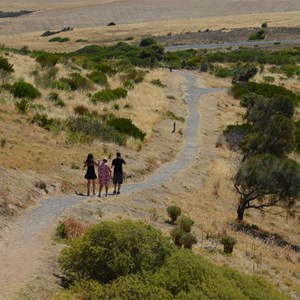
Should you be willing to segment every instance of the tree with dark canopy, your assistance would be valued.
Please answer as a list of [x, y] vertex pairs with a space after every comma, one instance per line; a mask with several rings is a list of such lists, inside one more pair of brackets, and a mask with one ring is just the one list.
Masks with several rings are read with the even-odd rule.
[[234, 179], [234, 186], [240, 197], [237, 210], [238, 221], [243, 221], [244, 213], [246, 209], [252, 208], [264, 211], [270, 207], [275, 207], [279, 209], [275, 213], [281, 213], [286, 212], [293, 213], [293, 208], [299, 203], [300, 189], [300, 165], [295, 161], [285, 158], [278, 158], [269, 154], [264, 154], [253, 157], [246, 161], [239, 170]]

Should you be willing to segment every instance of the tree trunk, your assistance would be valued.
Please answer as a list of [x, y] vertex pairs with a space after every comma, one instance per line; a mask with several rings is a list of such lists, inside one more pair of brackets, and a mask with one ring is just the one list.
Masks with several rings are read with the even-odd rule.
[[246, 205], [246, 201], [241, 199], [238, 206], [237, 211], [237, 217], [238, 215], [237, 219], [240, 223], [241, 222], [243, 221], [244, 213]]

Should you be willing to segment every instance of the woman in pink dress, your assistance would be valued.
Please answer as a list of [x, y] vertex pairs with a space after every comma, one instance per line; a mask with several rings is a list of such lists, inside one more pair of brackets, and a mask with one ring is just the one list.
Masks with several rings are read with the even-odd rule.
[[98, 197], [101, 197], [101, 193], [104, 185], [105, 189], [105, 196], [109, 195], [108, 194], [108, 189], [111, 177], [111, 169], [107, 163], [107, 159], [105, 158], [104, 157], [101, 164], [99, 161], [98, 168], [98, 178], [100, 186], [99, 187], [99, 193]]

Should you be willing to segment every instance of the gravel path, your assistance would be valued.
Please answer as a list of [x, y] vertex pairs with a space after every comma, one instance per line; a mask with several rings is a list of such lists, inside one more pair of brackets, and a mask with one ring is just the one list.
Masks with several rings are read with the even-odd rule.
[[[49, 198], [41, 201], [36, 207], [26, 210], [18, 220], [4, 230], [0, 239], [0, 299], [9, 299], [10, 292], [34, 275], [41, 265], [42, 261], [41, 257], [45, 257], [50, 239], [50, 234], [54, 221], [68, 208], [80, 202], [83, 198], [79, 196], [72, 195]], [[214, 91], [224, 91], [224, 89], [209, 89], [199, 88], [196, 83], [196, 78], [193, 74], [186, 72], [180, 72], [185, 80], [185, 88], [187, 107], [189, 112], [184, 133], [184, 145], [176, 160], [163, 166], [146, 180], [142, 182], [125, 185], [122, 189], [122, 193], [132, 193], [157, 186], [168, 180], [187, 165], [193, 161], [199, 149], [198, 138], [193, 138], [199, 129], [200, 118], [198, 113], [199, 99], [201, 96]]]

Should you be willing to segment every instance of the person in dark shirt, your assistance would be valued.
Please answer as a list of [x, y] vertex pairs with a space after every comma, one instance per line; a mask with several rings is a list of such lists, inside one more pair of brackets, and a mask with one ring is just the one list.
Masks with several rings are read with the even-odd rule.
[[121, 157], [121, 153], [119, 152], [116, 153], [116, 157], [112, 162], [112, 163], [111, 167], [113, 171], [113, 179], [114, 189], [113, 194], [120, 194], [120, 191], [121, 185], [123, 182], [123, 164], [126, 164], [125, 160]]
[[84, 162], [84, 167], [87, 168], [86, 175], [85, 173], [85, 177], [87, 180], [87, 196], [91, 195], [90, 194], [90, 186], [92, 182], [93, 194], [94, 196], [95, 194], [95, 179], [97, 179], [97, 177], [95, 171], [95, 165], [97, 165], [96, 161], [94, 159], [93, 154], [88, 154], [87, 158]]

